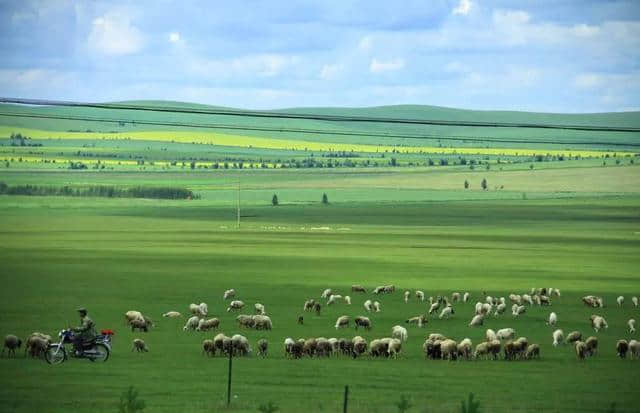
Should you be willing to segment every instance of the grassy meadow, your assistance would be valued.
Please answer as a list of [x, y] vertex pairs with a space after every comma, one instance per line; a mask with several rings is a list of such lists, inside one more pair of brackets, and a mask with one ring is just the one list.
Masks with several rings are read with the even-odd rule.
[[[246, 148], [171, 142], [171, 130], [161, 130], [169, 140], [102, 140], [85, 134], [83, 139], [36, 139], [42, 146], [11, 146], [7, 135], [0, 146], [0, 181], [9, 185], [37, 185], [78, 188], [101, 185], [187, 188], [201, 199], [185, 200], [0, 195], [0, 333], [25, 337], [35, 330], [51, 334], [77, 322], [76, 307], [86, 306], [98, 327], [115, 329], [113, 356], [101, 366], [74, 358], [57, 367], [22, 356], [0, 359], [0, 410], [10, 412], [116, 412], [120, 394], [133, 384], [151, 412], [257, 412], [260, 405], [272, 402], [283, 412], [341, 412], [344, 386], [350, 386], [349, 412], [394, 412], [402, 395], [413, 405], [407, 412], [460, 412], [460, 402], [473, 391], [484, 412], [604, 412], [615, 402], [617, 413], [638, 411], [639, 360], [620, 360], [615, 353], [616, 340], [639, 338], [627, 332], [627, 319], [640, 317], [640, 309], [632, 306], [630, 296], [640, 296], [640, 172], [632, 145], [622, 155], [618, 145], [564, 145], [561, 150], [606, 151], [592, 158], [532, 160], [529, 154], [508, 157], [476, 153], [475, 169], [452, 154], [449, 164], [428, 165], [425, 153], [394, 153], [400, 166], [392, 167], [379, 154], [354, 151], [358, 166], [334, 168], [190, 168], [189, 163], [237, 162], [282, 163], [286, 159], [309, 159], [311, 154], [284, 148]], [[409, 337], [398, 360], [362, 358], [286, 359], [281, 345], [285, 338], [362, 336], [369, 340], [389, 336], [391, 327], [426, 311], [426, 303], [402, 301], [402, 291], [418, 289], [431, 296], [470, 291], [470, 302], [454, 304], [454, 317], [443, 321], [432, 315], [424, 328], [408, 327]], [[471, 338], [474, 346], [484, 340], [485, 329], [510, 327], [542, 348], [539, 361], [432, 361], [423, 358], [422, 344], [429, 333], [438, 332], [455, 339]], [[477, 300], [528, 292], [533, 287], [555, 287], [563, 292], [549, 307], [530, 307], [523, 316], [488, 317], [481, 329], [468, 327]], [[233, 359], [232, 406], [225, 407], [228, 360], [202, 356], [201, 341], [220, 332], [246, 335], [254, 349], [259, 338], [269, 339], [269, 356]], [[377, 297], [383, 310], [371, 315], [372, 331], [333, 328], [338, 315], [367, 315], [362, 303], [373, 294], [350, 293], [351, 284], [362, 284], [370, 290], [381, 284], [396, 284], [396, 293]], [[247, 305], [241, 313], [253, 313], [253, 303], [263, 303], [275, 326], [272, 331], [240, 330], [221, 295], [231, 287]], [[599, 355], [579, 362], [571, 345], [552, 347], [552, 327], [544, 324], [551, 310], [558, 314], [558, 328], [599, 337]], [[221, 319], [221, 328], [211, 333], [182, 331], [185, 319], [162, 319], [161, 314], [174, 309], [186, 314], [190, 303], [208, 302], [210, 315]], [[301, 312], [305, 299], [318, 298], [325, 287], [352, 297], [352, 305], [324, 306], [321, 316]], [[122, 317], [127, 310], [140, 310], [157, 324], [149, 333], [131, 333]], [[601, 116], [547, 119], [605, 124], [617, 119], [620, 125], [634, 126], [635, 119]], [[81, 126], [41, 121], [22, 126], [26, 129], [64, 132]], [[605, 309], [585, 308], [579, 297], [589, 294], [603, 296]], [[590, 326], [590, 314], [603, 314], [610, 327], [596, 334]], [[151, 351], [142, 355], [131, 351], [131, 341], [143, 337]], [[9, 122], [5, 119], [2, 131], [15, 131], [24, 118]], [[240, 186], [241, 226], [236, 229], [238, 182]], [[332, 151], [318, 150], [312, 157], [325, 163]], [[67, 163], [80, 160], [91, 167], [72, 171]], [[622, 309], [614, 301], [619, 294], [627, 298]], [[329, 205], [321, 204], [322, 193], [328, 194]], [[273, 142], [276, 137], [248, 135]], [[378, 166], [362, 162], [367, 159], [380, 161]], [[318, 146], [339, 141], [318, 140]], [[270, 205], [275, 193], [280, 205]], [[296, 322], [304, 313], [304, 326]]]

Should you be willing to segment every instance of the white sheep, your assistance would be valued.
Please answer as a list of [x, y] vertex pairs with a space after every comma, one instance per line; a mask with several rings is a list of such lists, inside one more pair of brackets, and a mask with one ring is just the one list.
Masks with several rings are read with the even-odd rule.
[[522, 297], [522, 301], [529, 304], [529, 305], [533, 305], [533, 301], [531, 296], [527, 294], [523, 294]]
[[555, 312], [551, 312], [549, 316], [548, 322], [547, 324], [551, 326], [555, 326], [557, 322], [557, 316]]
[[380, 312], [381, 310], [381, 306], [379, 302], [378, 301], [374, 301], [373, 304], [373, 310], [376, 312]]
[[343, 328], [348, 327], [350, 319], [350, 317], [346, 315], [345, 315], [338, 317], [338, 318], [335, 325], [336, 330], [340, 328]]
[[202, 303], [200, 305], [193, 303], [192, 302], [189, 306], [189, 312], [194, 315], [202, 317], [206, 316], [208, 312], [208, 307], [207, 309], [206, 304]]
[[285, 354], [288, 358], [289, 357], [292, 355], [292, 351], [294, 346], [296, 343], [292, 338], [289, 337], [284, 340], [284, 348]]
[[175, 311], [170, 311], [168, 312], [163, 314], [162, 317], [173, 318], [183, 317], [181, 316], [183, 315], [179, 312]]
[[227, 312], [230, 312], [232, 310], [236, 310], [240, 309], [244, 307], [244, 302], [239, 300], [234, 300], [233, 302], [232, 300], [227, 310]]
[[408, 337], [408, 334], [407, 329], [401, 326], [397, 325], [393, 327], [392, 328], [392, 338], [398, 339], [402, 341], [407, 341]]
[[2, 352], [3, 355], [6, 348], [7, 350], [8, 348], [8, 356], [12, 356], [11, 355], [15, 356], [15, 350], [20, 348], [22, 344], [22, 340], [16, 336], [11, 334], [5, 336], [4, 345]]
[[416, 289], [415, 294], [416, 298], [420, 301], [423, 302], [425, 299], [425, 295], [423, 291], [417, 290]]
[[500, 303], [496, 308], [494, 315], [495, 317], [504, 313], [506, 309], [506, 304], [504, 303]]
[[491, 305], [493, 304], [493, 297], [489, 296], [486, 296], [485, 298], [485, 302]]
[[475, 315], [482, 314], [483, 303], [481, 302], [477, 302], [475, 305]]
[[603, 328], [607, 329], [608, 325], [605, 319], [601, 316], [596, 315], [592, 315], [590, 318], [591, 320], [592, 326], [596, 332]]
[[388, 348], [388, 352], [391, 357], [396, 358], [397, 358], [397, 355], [401, 352], [402, 346], [402, 341], [399, 339], [393, 338], [389, 341]]
[[633, 339], [629, 341], [629, 346], [630, 358], [632, 359], [636, 359], [640, 358], [640, 341], [638, 341], [634, 339]]
[[325, 289], [321, 295], [321, 298], [325, 299], [329, 297], [332, 293], [332, 290], [328, 288], [326, 289]]
[[364, 303], [364, 307], [366, 311], [371, 312], [372, 310], [372, 301], [368, 299]]
[[631, 299], [632, 302], [635, 307], [638, 307], [638, 298], [637, 296], [633, 296]]
[[184, 331], [191, 330], [195, 330], [198, 326], [200, 319], [198, 316], [191, 316], [187, 321], [184, 327], [183, 328]]
[[414, 323], [418, 325], [418, 327], [423, 327], [423, 324], [427, 322], [426, 317], [425, 315], [418, 315], [420, 316], [415, 316], [408, 319], [406, 321], [407, 324], [412, 324]]
[[496, 333], [497, 338], [501, 340], [505, 340], [512, 339], [515, 337], [515, 330], [512, 328], [502, 328], [504, 329], [499, 329]]
[[526, 307], [522, 305], [520, 306], [516, 306], [518, 307], [514, 310], [513, 311], [513, 316], [517, 317], [518, 316], [525, 313], [526, 311]]
[[463, 357], [468, 360], [471, 357], [472, 353], [472, 342], [470, 338], [465, 338], [460, 343], [459, 342], [457, 347], [458, 355], [459, 357]]
[[479, 314], [474, 316], [469, 324], [469, 326], [473, 327], [474, 326], [478, 326], [483, 324], [484, 316], [485, 315]]
[[618, 306], [622, 307], [624, 302], [624, 296], [618, 296], [616, 300], [618, 305]]
[[342, 296], [341, 295], [337, 295], [331, 294], [327, 302], [327, 305], [331, 305], [338, 302], [340, 300], [342, 300]]
[[627, 323], [627, 324], [629, 328], [629, 333], [635, 333], [636, 329], [635, 328], [636, 320], [634, 319], [629, 319]]
[[463, 301], [465, 304], [468, 300], [470, 296], [471, 295], [467, 292], [465, 292], [463, 296]]
[[270, 317], [265, 315], [256, 315], [252, 316], [254, 327], [257, 330], [272, 330], [272, 322]]
[[236, 293], [235, 289], [229, 289], [224, 292], [223, 299], [226, 300], [235, 297]]
[[454, 312], [453, 308], [449, 305], [442, 310], [439, 316], [439, 319], [447, 318], [448, 319]]
[[218, 318], [212, 318], [207, 320], [203, 319], [200, 319], [196, 328], [196, 331], [208, 331], [208, 330], [217, 328], [220, 324], [220, 322]]
[[485, 304], [482, 304], [481, 313], [485, 315], [489, 314], [491, 312], [492, 308], [492, 304], [487, 303], [483, 303]]
[[266, 313], [264, 305], [260, 303], [255, 303], [254, 306], [256, 313], [260, 315], [265, 315]]
[[433, 303], [432, 303], [428, 312], [430, 314], [434, 313], [435, 312], [439, 309], [440, 305], [440, 303], [441, 302], [437, 301]]
[[410, 296], [410, 291], [406, 290], [403, 295], [404, 299], [404, 302], [407, 303], [408, 303]]
[[148, 348], [145, 343], [144, 340], [137, 338], [133, 339], [132, 353], [135, 349], [135, 351], [140, 352], [149, 352]]
[[138, 311], [133, 310], [129, 310], [131, 311], [127, 311], [124, 315], [125, 319], [125, 321], [128, 325], [132, 320], [136, 320], [136, 319], [140, 320], [144, 320], [144, 317], [142, 313]]
[[351, 300], [350, 296], [346, 296], [345, 295], [344, 300], [347, 305], [351, 305]]
[[555, 347], [564, 342], [564, 335], [563, 331], [564, 330], [558, 329], [554, 331], [552, 335], [553, 339], [553, 346]]
[[487, 329], [486, 331], [486, 335], [485, 335], [487, 343], [488, 342], [490, 342], [494, 340], [497, 340], [497, 336], [493, 329]]

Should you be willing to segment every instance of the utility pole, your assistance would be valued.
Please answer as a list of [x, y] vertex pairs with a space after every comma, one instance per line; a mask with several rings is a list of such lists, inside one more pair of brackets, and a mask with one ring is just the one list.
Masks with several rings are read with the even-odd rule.
[[240, 229], [240, 180], [238, 177], [237, 194], [237, 229]]

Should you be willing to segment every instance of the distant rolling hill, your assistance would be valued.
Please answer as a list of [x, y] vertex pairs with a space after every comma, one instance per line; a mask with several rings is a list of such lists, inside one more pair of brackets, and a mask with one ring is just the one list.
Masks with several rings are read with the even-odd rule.
[[[87, 131], [103, 133], [137, 131], [159, 131], [186, 130], [272, 138], [323, 142], [420, 146], [421, 145], [519, 147], [545, 147], [624, 150], [640, 148], [640, 132], [585, 131], [555, 129], [509, 128], [469, 126], [461, 126], [329, 121], [323, 120], [266, 118], [260, 117], [163, 112], [77, 107], [0, 105], [0, 125], [19, 131], [23, 128], [51, 131]], [[503, 111], [480, 111], [416, 105], [399, 105], [364, 108], [292, 108], [261, 112], [365, 117], [474, 122], [485, 122], [596, 126], [601, 127], [640, 128], [640, 112], [577, 114], [561, 114]], [[241, 110], [200, 104], [166, 101], [128, 101], [115, 103], [135, 107], [176, 108], [182, 110]], [[17, 115], [51, 116], [91, 118], [99, 121], [21, 117]], [[159, 123], [177, 123], [181, 125], [145, 125], [144, 122]], [[214, 130], [203, 125], [215, 125]], [[107, 122], [103, 120], [116, 120], [121, 122]], [[186, 125], [198, 125], [195, 129]]]

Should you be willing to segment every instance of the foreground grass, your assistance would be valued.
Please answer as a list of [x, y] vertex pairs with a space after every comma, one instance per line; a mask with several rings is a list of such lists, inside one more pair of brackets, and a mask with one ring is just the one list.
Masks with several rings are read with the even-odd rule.
[[[212, 333], [184, 333], [179, 320], [163, 320], [159, 314], [174, 309], [185, 312], [189, 303], [205, 301], [227, 335], [239, 332], [221, 297], [224, 289], [234, 287], [250, 309], [255, 302], [264, 303], [275, 324], [272, 332], [243, 331], [253, 345], [261, 337], [269, 338], [270, 357], [235, 360], [232, 411], [257, 411], [258, 405], [272, 401], [284, 411], [338, 411], [344, 384], [351, 387], [351, 411], [394, 411], [401, 394], [407, 395], [415, 407], [411, 411], [458, 411], [461, 399], [473, 391], [486, 411], [604, 411], [615, 401], [619, 411], [635, 411], [637, 404], [638, 363], [615, 358], [614, 345], [618, 338], [628, 338], [626, 320], [639, 314], [629, 303], [631, 295], [640, 295], [640, 282], [637, 277], [640, 222], [638, 197], [388, 204], [377, 202], [273, 207], [251, 206], [243, 210], [243, 228], [235, 231], [233, 209], [204, 200], [197, 202], [0, 197], [0, 265], [3, 288], [0, 294], [0, 332], [24, 335], [36, 330], [52, 333], [75, 321], [74, 308], [85, 304], [100, 327], [116, 329], [114, 357], [103, 366], [76, 359], [54, 368], [39, 360], [0, 359], [0, 403], [5, 411], [115, 411], [120, 394], [132, 383], [153, 412], [222, 410], [226, 389], [227, 360], [202, 357], [199, 343]], [[304, 300], [330, 287], [345, 294], [352, 282], [372, 286], [394, 282], [401, 289], [423, 289], [428, 296], [470, 290], [473, 302], [457, 305], [453, 320], [431, 319], [424, 330], [412, 327], [402, 356], [397, 360], [286, 360], [280, 345], [285, 337], [353, 337], [355, 330], [336, 332], [332, 325], [340, 314], [360, 315], [366, 295], [352, 295], [354, 305], [326, 308], [321, 316], [305, 314], [305, 325], [296, 324]], [[542, 346], [542, 360], [529, 362], [424, 362], [421, 345], [428, 332], [440, 332], [459, 340], [469, 336], [475, 344], [482, 340], [485, 328], [509, 327]], [[526, 291], [533, 286], [554, 286], [564, 291], [551, 309], [533, 308], [521, 318], [490, 319], [482, 330], [467, 327], [475, 302], [485, 292], [497, 296]], [[588, 317], [594, 310], [583, 307], [578, 298], [587, 293], [602, 294], [608, 307], [600, 311], [609, 321], [609, 329], [599, 333], [601, 355], [579, 363], [569, 346], [554, 349], [551, 345], [551, 328], [543, 324], [550, 310], [557, 311], [564, 333], [576, 329], [590, 335]], [[372, 315], [373, 331], [360, 333], [368, 339], [387, 336], [394, 325], [425, 310], [424, 305], [414, 301], [404, 305], [400, 292], [379, 298], [383, 312]], [[123, 326], [122, 313], [134, 308], [152, 316], [159, 326], [151, 332], [133, 334]], [[141, 355], [130, 352], [131, 339], [140, 336], [146, 340], [151, 352]], [[627, 296], [626, 308], [618, 309], [613, 302], [619, 293]]]

